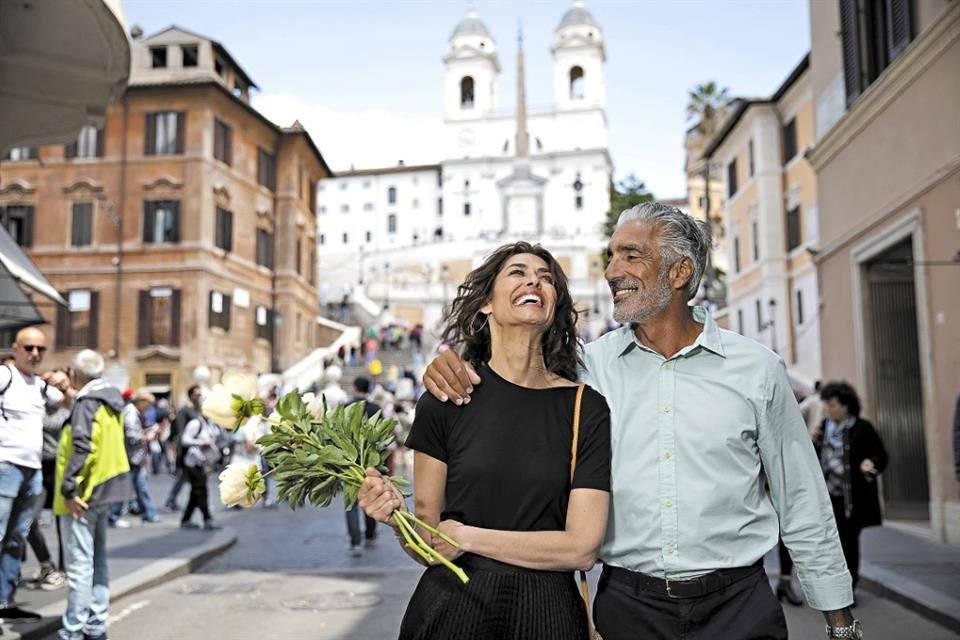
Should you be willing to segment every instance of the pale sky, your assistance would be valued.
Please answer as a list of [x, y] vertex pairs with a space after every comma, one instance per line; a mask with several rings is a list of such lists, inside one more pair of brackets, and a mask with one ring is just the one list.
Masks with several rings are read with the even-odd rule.
[[[444, 52], [449, 35], [471, 5], [495, 38], [502, 70], [498, 82], [500, 108], [515, 104], [515, 67], [518, 23], [524, 31], [528, 107], [546, 106], [552, 102], [552, 59], [549, 51], [553, 32], [571, 2], [566, 0], [500, 2], [488, 0], [380, 1], [286, 0], [122, 0], [128, 26], [140, 25], [148, 36], [174, 24], [219, 41], [261, 88], [252, 103], [281, 126], [298, 119], [305, 125], [333, 170], [393, 166], [402, 158], [407, 164], [439, 162], [442, 132]], [[601, 26], [606, 48], [607, 117], [616, 179], [634, 172], [660, 199], [685, 195], [683, 136], [688, 89], [713, 79], [737, 96], [770, 96], [809, 50], [808, 0], [585, 0], [585, 6]]]

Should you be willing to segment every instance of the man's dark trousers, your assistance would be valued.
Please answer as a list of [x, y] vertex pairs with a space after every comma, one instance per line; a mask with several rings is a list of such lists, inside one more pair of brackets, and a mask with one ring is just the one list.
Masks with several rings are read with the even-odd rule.
[[748, 569], [734, 569], [726, 586], [705, 595], [690, 597], [672, 597], [664, 592], [657, 592], [657, 580], [636, 580], [639, 574], [605, 566], [599, 584], [594, 606], [594, 619], [597, 630], [607, 640], [787, 640], [787, 628], [783, 611], [772, 591], [762, 566], [757, 565]]

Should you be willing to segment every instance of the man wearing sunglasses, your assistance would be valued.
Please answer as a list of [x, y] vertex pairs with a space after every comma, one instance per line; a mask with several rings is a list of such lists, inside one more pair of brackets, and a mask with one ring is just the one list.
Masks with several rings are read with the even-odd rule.
[[38, 328], [28, 327], [19, 331], [13, 344], [13, 366], [0, 366], [0, 532], [3, 536], [0, 546], [0, 619], [37, 619], [41, 616], [16, 608], [14, 598], [19, 578], [21, 559], [37, 502], [42, 490], [41, 458], [43, 443], [43, 420], [47, 406], [64, 402], [63, 390], [68, 384], [62, 374], [46, 383], [36, 374], [47, 349], [45, 336]]

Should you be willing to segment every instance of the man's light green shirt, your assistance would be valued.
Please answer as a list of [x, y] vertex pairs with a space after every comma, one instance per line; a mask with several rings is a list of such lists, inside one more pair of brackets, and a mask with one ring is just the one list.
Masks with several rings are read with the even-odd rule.
[[622, 327], [586, 345], [584, 381], [604, 395], [611, 409], [612, 497], [609, 527], [600, 557], [608, 564], [663, 577], [688, 577], [717, 569], [750, 566], [776, 545], [780, 534], [789, 549], [810, 607], [822, 610], [840, 609], [853, 603], [852, 590], [822, 472], [786, 374], [784, 363], [777, 355], [752, 340], [718, 327], [705, 308], [694, 308], [694, 319], [705, 326], [695, 342], [668, 359], [640, 344], [630, 327]]

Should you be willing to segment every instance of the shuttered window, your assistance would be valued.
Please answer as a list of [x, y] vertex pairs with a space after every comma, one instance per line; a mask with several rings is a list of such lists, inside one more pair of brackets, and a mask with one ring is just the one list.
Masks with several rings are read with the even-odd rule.
[[31, 205], [8, 205], [6, 206], [0, 206], [0, 222], [9, 234], [17, 244], [23, 247], [31, 247], [33, 240], [34, 216], [34, 207]]
[[228, 252], [233, 250], [232, 240], [233, 222], [233, 215], [232, 211], [217, 207], [216, 212], [215, 245]]
[[273, 259], [273, 234], [264, 229], [257, 229], [256, 234], [256, 264], [272, 269], [274, 264]]
[[218, 327], [228, 332], [230, 328], [231, 310], [232, 301], [231, 296], [217, 291], [211, 291], [209, 296], [208, 317], [208, 327]]
[[66, 296], [68, 307], [58, 307], [56, 333], [56, 346], [58, 350], [91, 348], [98, 349], [99, 292], [88, 290], [72, 290], [67, 292]]
[[254, 315], [255, 336], [262, 339], [271, 340], [272, 331], [271, 312], [266, 306], [259, 305], [255, 308]]
[[262, 186], [266, 187], [272, 191], [276, 190], [276, 179], [275, 156], [262, 148], [258, 148], [257, 177], [258, 183]]
[[76, 141], [65, 145], [64, 152], [65, 158], [69, 159], [76, 158], [86, 158], [103, 157], [104, 153], [104, 139], [103, 130], [89, 125], [83, 127], [80, 132]]
[[727, 174], [728, 198], [734, 197], [738, 189], [737, 172], [737, 161], [736, 158], [727, 165]]
[[801, 232], [801, 224], [800, 207], [798, 206], [787, 211], [786, 218], [786, 249], [788, 253], [799, 247], [802, 241]]
[[180, 345], [181, 302], [181, 290], [167, 287], [156, 287], [138, 292], [138, 347], [142, 348], [156, 345], [171, 346], [175, 347]]
[[232, 165], [232, 131], [231, 127], [216, 118], [214, 130], [215, 135], [214, 140], [214, 158], [228, 165]]
[[914, 38], [914, 0], [839, 0], [840, 33], [847, 104], [848, 108], [879, 75], [904, 52]]
[[786, 164], [796, 156], [798, 151], [798, 146], [796, 124], [796, 118], [792, 118], [783, 128], [783, 163]]
[[184, 150], [186, 112], [179, 112], [168, 111], [147, 113], [145, 120], [145, 132], [144, 155], [161, 155], [182, 154]]
[[178, 243], [180, 239], [180, 202], [175, 200], [144, 201], [143, 242], [152, 244], [163, 243]]
[[72, 203], [71, 236], [71, 245], [75, 247], [86, 246], [92, 244], [92, 221], [93, 205], [89, 202]]

